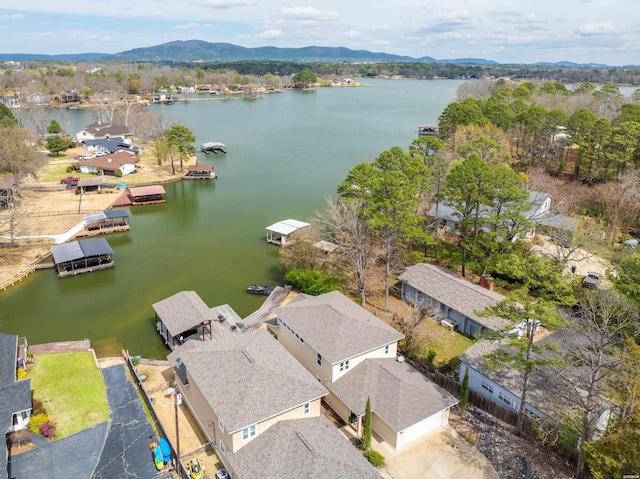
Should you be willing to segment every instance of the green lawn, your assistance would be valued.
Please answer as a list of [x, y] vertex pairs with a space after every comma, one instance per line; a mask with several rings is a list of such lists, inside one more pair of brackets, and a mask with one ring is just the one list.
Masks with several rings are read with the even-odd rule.
[[450, 331], [442, 326], [436, 320], [427, 320], [421, 325], [420, 334], [423, 344], [422, 348], [425, 356], [429, 349], [436, 351], [435, 363], [438, 364], [446, 363], [452, 359], [459, 356], [475, 343], [474, 341], [463, 335], [456, 332]]
[[108, 420], [108, 408], [106, 392], [101, 370], [96, 366], [92, 352], [81, 352], [42, 354], [37, 355], [37, 363], [29, 366], [28, 377], [32, 378], [31, 386], [33, 397], [42, 400], [47, 413], [56, 425], [57, 433], [56, 438], [63, 438], [87, 428]]

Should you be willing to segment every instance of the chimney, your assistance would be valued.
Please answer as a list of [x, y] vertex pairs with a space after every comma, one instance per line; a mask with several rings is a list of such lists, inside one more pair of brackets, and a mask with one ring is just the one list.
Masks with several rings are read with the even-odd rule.
[[493, 291], [494, 287], [493, 283], [490, 279], [490, 277], [486, 275], [482, 275], [480, 278], [479, 283], [482, 287], [491, 291]]

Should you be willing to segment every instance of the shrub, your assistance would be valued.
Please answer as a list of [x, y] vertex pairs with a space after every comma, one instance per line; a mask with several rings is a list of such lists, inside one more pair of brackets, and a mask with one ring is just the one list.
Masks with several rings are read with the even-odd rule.
[[41, 425], [40, 424], [39, 430], [40, 434], [47, 439], [52, 440], [55, 438], [56, 432], [55, 425], [50, 421], [48, 421]]
[[317, 270], [299, 269], [291, 269], [285, 276], [285, 281], [291, 284], [304, 293], [316, 296], [322, 294], [340, 289], [342, 285], [342, 278], [331, 276], [322, 271]]
[[368, 448], [366, 441], [364, 441], [362, 437], [358, 437], [355, 441], [355, 444], [357, 448], [364, 451], [365, 450]]
[[427, 354], [427, 358], [426, 358], [429, 364], [433, 364], [435, 358], [437, 354], [437, 353], [435, 350], [431, 349], [429, 349]]
[[370, 449], [364, 453], [365, 456], [374, 467], [379, 467], [383, 465], [384, 465], [385, 459], [380, 453], [374, 450]]
[[26, 371], [22, 368], [18, 368], [16, 372], [17, 381], [18, 380], [26, 379], [27, 375]]
[[31, 416], [29, 423], [29, 430], [35, 434], [40, 434], [40, 426], [48, 422], [49, 422], [49, 418], [45, 413], [40, 413]]
[[71, 173], [73, 171], [73, 167], [72, 166], [68, 166], [66, 169], [67, 174], [68, 173]]
[[42, 400], [38, 398], [32, 398], [32, 416], [30, 421], [32, 421], [34, 416], [42, 414], [46, 416], [47, 412], [45, 408]]
[[123, 176], [123, 173], [121, 169], [119, 167], [115, 172], [115, 176], [118, 177], [118, 178]]

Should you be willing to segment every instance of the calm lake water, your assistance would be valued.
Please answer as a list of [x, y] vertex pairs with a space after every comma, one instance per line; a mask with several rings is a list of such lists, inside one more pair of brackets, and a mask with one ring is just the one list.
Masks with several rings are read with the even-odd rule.
[[[31, 344], [46, 342], [90, 338], [99, 356], [119, 354], [121, 347], [144, 357], [165, 358], [167, 351], [155, 331], [152, 304], [183, 290], [195, 290], [210, 307], [228, 303], [243, 317], [258, 308], [265, 297], [246, 294], [245, 289], [250, 283], [282, 283], [278, 265], [278, 248], [265, 243], [265, 227], [286, 217], [305, 220], [324, 207], [326, 199], [355, 164], [375, 158], [381, 152], [395, 146], [408, 148], [420, 123], [434, 123], [447, 104], [454, 99], [460, 81], [366, 80], [370, 87], [318, 89], [314, 91], [274, 93], [257, 100], [230, 100], [198, 101], [152, 106], [153, 110], [189, 127], [197, 136], [197, 145], [209, 141], [221, 141], [229, 147], [227, 155], [198, 155], [202, 163], [213, 164], [219, 177], [214, 181], [183, 181], [166, 186], [167, 204], [130, 208], [131, 231], [106, 236], [114, 252], [115, 268], [58, 280], [53, 270], [39, 271], [0, 295], [0, 331], [25, 336]], [[62, 112], [73, 133], [95, 119], [88, 109]]]

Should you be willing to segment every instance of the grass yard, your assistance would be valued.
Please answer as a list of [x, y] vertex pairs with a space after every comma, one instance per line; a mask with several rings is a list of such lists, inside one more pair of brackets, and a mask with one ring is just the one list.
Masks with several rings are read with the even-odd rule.
[[90, 351], [82, 352], [39, 354], [37, 358], [37, 363], [29, 366], [28, 377], [32, 378], [31, 386], [33, 397], [42, 400], [50, 419], [55, 423], [57, 431], [56, 438], [66, 437], [87, 428], [108, 420], [108, 408], [106, 391], [101, 370], [96, 366], [93, 355]]
[[473, 340], [463, 335], [448, 329], [440, 325], [437, 321], [428, 319], [420, 327], [420, 334], [421, 342], [425, 344], [422, 347], [425, 356], [429, 349], [436, 351], [435, 364], [441, 364], [446, 363], [452, 359], [459, 356], [475, 343]]

